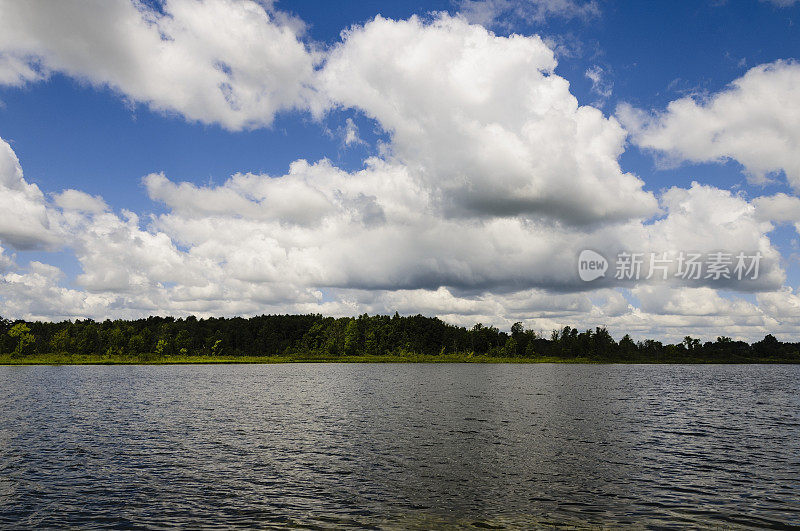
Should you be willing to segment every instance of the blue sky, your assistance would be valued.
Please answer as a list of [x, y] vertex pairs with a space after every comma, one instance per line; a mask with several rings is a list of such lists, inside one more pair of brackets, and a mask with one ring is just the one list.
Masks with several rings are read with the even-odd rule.
[[[115, 218], [124, 219], [123, 210], [135, 212], [140, 230], [150, 234], [165, 233], [177, 250], [188, 253], [199, 241], [164, 228], [189, 207], [143, 183], [143, 176], [162, 172], [169, 183], [192, 183], [196, 190], [217, 190], [236, 173], [251, 173], [275, 180], [286, 174], [294, 161], [328, 159], [333, 167], [352, 174], [365, 168], [369, 156], [414, 168], [394, 132], [399, 122], [374, 105], [360, 103], [358, 90], [349, 95], [346, 79], [328, 93], [310, 80], [314, 93], [334, 102], [308, 108], [296, 103], [256, 116], [256, 125], [240, 126], [173, 101], [127, 83], [124, 73], [109, 74], [85, 24], [55, 21], [64, 36], [90, 43], [71, 55], [59, 51], [57, 38], [39, 34], [47, 13], [15, 13], [13, 2], [0, 4], [10, 20], [26, 20], [0, 41], [0, 57], [23, 57], [38, 73], [35, 79], [11, 72], [0, 86], [0, 136], [18, 157], [26, 183], [35, 184], [44, 195], [43, 207], [60, 217], [66, 211], [54, 195], [70, 188], [103, 199]], [[753, 68], [795, 58], [800, 47], [800, 3], [755, 1], [643, 2], [524, 0], [491, 0], [467, 4], [451, 2], [280, 2], [255, 6], [271, 16], [270, 24], [296, 32], [296, 44], [315, 56], [313, 70], [323, 76], [332, 49], [345, 47], [341, 32], [354, 26], [356, 34], [379, 14], [394, 23], [418, 14], [423, 28], [446, 16], [481, 24], [499, 37], [540, 35], [559, 63], [552, 74], [569, 81], [569, 91], [581, 105], [598, 108], [606, 120], [618, 117], [629, 134], [618, 158], [620, 169], [643, 180], [641, 191], [659, 200], [669, 188], [689, 189], [693, 182], [741, 195], [746, 202], [760, 196], [795, 198], [795, 192], [778, 162], [767, 184], [757, 182], [747, 161], [733, 153], [720, 160], [717, 155], [680, 155], [679, 139], [668, 148], [652, 147], [667, 141], [646, 137], [656, 129], [635, 130], [617, 111], [622, 103], [655, 117], [671, 102], [689, 96], [702, 107]], [[244, 304], [199, 305], [194, 313], [220, 314], [309, 309], [334, 313], [393, 310], [404, 290], [421, 289], [436, 299], [447, 289], [447, 302], [419, 304], [419, 310], [459, 322], [491, 320], [502, 326], [522, 317], [505, 303], [464, 314], [457, 307], [531, 289], [552, 311], [526, 306], [531, 322], [584, 321], [598, 318], [583, 302], [550, 299], [551, 290], [582, 296], [586, 286], [565, 287], [560, 279], [525, 279], [515, 274], [493, 281], [452, 282], [459, 274], [399, 273], [390, 277], [361, 282], [362, 272], [300, 282], [295, 289], [323, 293], [316, 308], [307, 296], [265, 299], [239, 294]], [[105, 303], [110, 315], [132, 316], [138, 313], [193, 313], [190, 305], [177, 304], [166, 294], [148, 296], [148, 303], [135, 302], [135, 283], [112, 288], [86, 279], [87, 268], [100, 267], [85, 255], [88, 243], [75, 243], [75, 227], [58, 236], [63, 242], [15, 246], [0, 236], [5, 255], [14, 259], [8, 270], [24, 276], [35, 261], [61, 269], [60, 291], [82, 299], [84, 306], [60, 313], [34, 301], [37, 295], [18, 290], [4, 294], [9, 312], [32, 318], [96, 317]], [[800, 278], [795, 258], [797, 233], [786, 215], [769, 217], [778, 227], [767, 234], [771, 245], [779, 253], [785, 279], [762, 290], [794, 290]], [[795, 326], [770, 314], [753, 326], [724, 314], [716, 320], [744, 337], [775, 327], [790, 334]], [[678, 320], [655, 317], [641, 330], [667, 335], [682, 333]], [[734, 299], [754, 304], [760, 289], [716, 289], [723, 301]], [[149, 16], [169, 13], [180, 23], [181, 12], [201, 15], [203, 2], [177, 12], [179, 2], [160, 4]], [[157, 279], [137, 269], [144, 283], [166, 291], [180, 281], [168, 275]], [[713, 327], [713, 310], [702, 323], [679, 311], [687, 327], [702, 335]], [[93, 15], [87, 4], [66, 4], [76, 18]], [[358, 141], [344, 141], [349, 122], [357, 128]], [[469, 7], [493, 13], [493, 20], [478, 20]], [[611, 314], [600, 318], [626, 326], [624, 316]], [[663, 210], [643, 219], [645, 224], [669, 215]], [[437, 271], [459, 259], [441, 256]], [[377, 197], [377, 204], [388, 212], [379, 195], [364, 192], [356, 197]], [[640, 300], [625, 289], [619, 291], [629, 303]], [[132, 53], [135, 44], [125, 44], [119, 53]], [[451, 195], [459, 191], [436, 188], [438, 194]], [[230, 263], [225, 256], [213, 255], [217, 263]], [[184, 76], [179, 81], [194, 88], [192, 80]], [[117, 276], [94, 271], [89, 277]], [[484, 278], [473, 270], [469, 278]], [[306, 31], [296, 30], [300, 20]]]

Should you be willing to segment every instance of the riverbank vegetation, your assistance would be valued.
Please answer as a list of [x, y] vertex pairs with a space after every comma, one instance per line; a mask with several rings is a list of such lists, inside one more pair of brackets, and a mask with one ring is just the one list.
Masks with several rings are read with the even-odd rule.
[[266, 315], [249, 318], [194, 318], [151, 317], [141, 320], [38, 322], [11, 321], [0, 318], [0, 363], [11, 364], [128, 363], [267, 363], [309, 361], [371, 362], [607, 362], [640, 363], [800, 363], [800, 343], [784, 343], [769, 335], [760, 341], [750, 344], [721, 336], [714, 341], [705, 342], [689, 337], [677, 344], [665, 344], [655, 340], [633, 341], [628, 335], [616, 342], [604, 327], [581, 331], [568, 326], [544, 336], [517, 323], [507, 332], [480, 324], [468, 328], [447, 324], [439, 319], [420, 316], [365, 315], [354, 318], [335, 318], [318, 315]]

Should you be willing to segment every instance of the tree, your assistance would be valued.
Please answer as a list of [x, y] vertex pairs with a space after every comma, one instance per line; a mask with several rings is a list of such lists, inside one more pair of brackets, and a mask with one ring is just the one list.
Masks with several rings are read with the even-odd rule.
[[17, 345], [13, 354], [16, 356], [28, 355], [32, 349], [31, 347], [35, 340], [34, 336], [30, 333], [30, 328], [24, 323], [17, 323], [9, 330], [8, 335], [13, 338], [17, 338]]
[[510, 357], [516, 357], [518, 354], [519, 345], [513, 336], [507, 339], [505, 344], [502, 349], [503, 355]]
[[686, 336], [683, 340], [683, 344], [688, 351], [693, 351], [700, 348], [701, 344], [700, 340], [693, 338], [690, 336]]
[[61, 353], [70, 353], [72, 349], [72, 338], [70, 337], [69, 328], [65, 327], [53, 334], [53, 336], [50, 341], [50, 347], [54, 352]]
[[357, 352], [359, 337], [358, 322], [354, 319], [349, 319], [349, 320], [345, 328], [344, 347], [344, 351], [345, 355], [350, 356], [355, 355]]
[[168, 341], [164, 339], [159, 339], [156, 345], [155, 350], [155, 354], [158, 356], [163, 356], [168, 355], [170, 350]]
[[146, 347], [146, 343], [144, 337], [138, 333], [131, 336], [128, 342], [127, 350], [130, 355], [139, 355], [145, 352]]
[[628, 333], [620, 341], [618, 347], [620, 352], [624, 359], [628, 360], [633, 358], [635, 356], [637, 349], [636, 343], [632, 339]]
[[592, 352], [589, 354], [593, 354], [602, 358], [606, 358], [616, 351], [617, 345], [613, 338], [605, 327], [596, 327], [594, 334], [592, 336]]
[[175, 338], [175, 349], [182, 355], [187, 355], [190, 350], [192, 345], [191, 337], [188, 331], [184, 329], [185, 330], [180, 330]]
[[219, 340], [216, 340], [211, 348], [211, 352], [212, 356], [220, 356], [222, 353], [223, 349], [222, 345], [223, 341], [221, 339], [217, 339]]
[[95, 354], [98, 350], [99, 342], [97, 327], [95, 323], [87, 320], [78, 334], [77, 343], [78, 354], [87, 355]]
[[125, 334], [122, 329], [116, 326], [107, 334], [107, 341], [106, 355], [120, 355], [123, 353], [126, 342]]

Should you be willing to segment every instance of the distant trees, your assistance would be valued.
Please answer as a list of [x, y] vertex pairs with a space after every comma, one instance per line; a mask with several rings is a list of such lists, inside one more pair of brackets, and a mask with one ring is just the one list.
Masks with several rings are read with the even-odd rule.
[[130, 321], [104, 321], [82, 320], [53, 323], [13, 321], [0, 318], [0, 355], [17, 357], [54, 354], [96, 357], [123, 357], [146, 360], [157, 358], [194, 355], [234, 357], [279, 355], [329, 359], [344, 356], [370, 356], [416, 354], [432, 356], [458, 354], [512, 358], [579, 359], [633, 362], [668, 361], [769, 361], [800, 362], [800, 344], [782, 343], [771, 335], [751, 345], [721, 335], [715, 342], [704, 342], [687, 336], [679, 343], [666, 345], [659, 341], [649, 339], [636, 342], [627, 334], [617, 343], [605, 327], [583, 330], [567, 326], [544, 337], [516, 322], [507, 332], [479, 323], [470, 328], [451, 325], [438, 319], [420, 315], [402, 316], [396, 313], [392, 316], [382, 315], [335, 318], [318, 315], [265, 315], [248, 318], [194, 318], [153, 317]]
[[344, 355], [351, 356], [358, 354], [359, 346], [359, 332], [358, 321], [354, 319], [348, 321], [345, 327], [344, 338]]
[[686, 336], [683, 341], [682, 344], [686, 350], [690, 352], [694, 351], [700, 347], [701, 343], [699, 339], [694, 339], [690, 336]]
[[29, 354], [32, 352], [32, 346], [34, 343], [35, 339], [31, 332], [30, 328], [24, 323], [17, 323], [10, 328], [8, 335], [17, 342], [16, 346], [13, 352], [14, 356], [21, 356]]
[[73, 349], [73, 341], [70, 335], [70, 327], [65, 327], [55, 332], [50, 340], [50, 348], [52, 352], [61, 353], [70, 353]]

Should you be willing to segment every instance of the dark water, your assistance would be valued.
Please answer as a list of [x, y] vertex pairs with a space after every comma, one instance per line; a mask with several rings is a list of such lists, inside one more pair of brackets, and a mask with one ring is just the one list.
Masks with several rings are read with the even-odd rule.
[[0, 527], [140, 527], [203, 526], [422, 528], [460, 527], [530, 527], [535, 525], [660, 527], [664, 526], [783, 527], [800, 524], [800, 366], [394, 365], [303, 364], [229, 366], [0, 367]]

